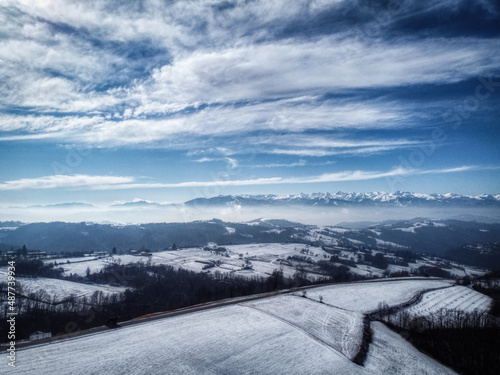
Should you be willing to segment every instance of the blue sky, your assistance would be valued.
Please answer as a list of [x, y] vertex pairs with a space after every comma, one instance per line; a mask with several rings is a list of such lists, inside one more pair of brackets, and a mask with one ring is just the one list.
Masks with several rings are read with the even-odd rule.
[[500, 7], [497, 1], [381, 1], [302, 0], [248, 1], [3, 1], [0, 7], [0, 206], [14, 206], [76, 202], [104, 204], [138, 198], [160, 202], [180, 202], [197, 197], [224, 194], [293, 194], [301, 192], [352, 191], [357, 192], [402, 190], [422, 193], [499, 194], [500, 170]]

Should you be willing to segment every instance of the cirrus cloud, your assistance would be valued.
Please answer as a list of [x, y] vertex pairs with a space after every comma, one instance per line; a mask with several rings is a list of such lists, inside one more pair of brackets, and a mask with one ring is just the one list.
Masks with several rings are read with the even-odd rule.
[[473, 170], [492, 169], [499, 169], [500, 167], [459, 166], [461, 167], [428, 170], [408, 169], [400, 167], [385, 171], [349, 170], [323, 174], [315, 176], [297, 177], [278, 177], [243, 179], [231, 179], [229, 175], [227, 179], [220, 180], [198, 181], [189, 181], [172, 183], [152, 182], [140, 182], [137, 178], [124, 176], [100, 176], [78, 175], [56, 175], [37, 178], [13, 180], [0, 183], [0, 190], [56, 189], [109, 190], [134, 189], [155, 189], [222, 186], [243, 186], [289, 184], [305, 184], [329, 182], [360, 181], [378, 179], [396, 176], [404, 176], [428, 174], [439, 174], [456, 173]]

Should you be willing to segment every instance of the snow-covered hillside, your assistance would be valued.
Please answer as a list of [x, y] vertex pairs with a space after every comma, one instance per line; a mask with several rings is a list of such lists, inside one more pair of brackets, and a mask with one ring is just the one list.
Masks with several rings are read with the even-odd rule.
[[[92, 284], [82, 283], [59, 279], [42, 277], [31, 278], [18, 276], [16, 279], [17, 286], [22, 288], [22, 294], [28, 296], [35, 293], [37, 299], [44, 302], [54, 303], [58, 303], [66, 298], [71, 296], [78, 297], [89, 297], [96, 292], [100, 292], [104, 295], [123, 293], [127, 288], [100, 284]], [[7, 278], [7, 267], [0, 267], [0, 275], [5, 281]]]
[[367, 313], [376, 310], [380, 302], [384, 302], [391, 306], [397, 305], [410, 300], [421, 291], [445, 287], [452, 285], [452, 281], [448, 280], [403, 280], [377, 281], [347, 284], [348, 285], [341, 284], [315, 288], [307, 292], [307, 297], [319, 301], [322, 296], [323, 302], [336, 307], [348, 310]]
[[307, 333], [316, 339], [334, 348], [352, 360], [359, 351], [361, 343], [363, 331], [363, 316], [359, 313], [331, 307], [317, 302], [310, 299], [292, 295], [287, 295], [246, 303], [244, 305], [258, 310], [276, 318], [282, 320]]
[[107, 285], [86, 284], [58, 279], [40, 277], [34, 278], [25, 278], [18, 277], [17, 282], [23, 289], [23, 293], [27, 295], [31, 293], [43, 292], [43, 300], [48, 301], [53, 301], [58, 302], [64, 298], [72, 295], [76, 297], [81, 297], [85, 296], [90, 297], [95, 292], [101, 292], [105, 294], [114, 294], [123, 293], [127, 288]]
[[[127, 326], [120, 328], [18, 350], [16, 368], [10, 373], [17, 374], [111, 374], [316, 374], [453, 374], [453, 372], [419, 352], [397, 335], [378, 323], [373, 323], [374, 339], [369, 349], [364, 367], [353, 363], [351, 359], [359, 346], [362, 326], [359, 311], [370, 310], [351, 300], [353, 293], [364, 299], [367, 306], [375, 306], [382, 301], [398, 303], [414, 292], [445, 286], [446, 282], [431, 280], [399, 280], [393, 281], [338, 285], [309, 289], [306, 298], [295, 295], [285, 295], [240, 303]], [[309, 298], [320, 293], [330, 302], [345, 301], [343, 309]], [[405, 288], [412, 290], [406, 295], [401, 291]], [[391, 290], [398, 290], [391, 298]]]
[[210, 198], [198, 198], [184, 203], [189, 206], [228, 205], [302, 205], [341, 206], [358, 206], [363, 205], [374, 206], [460, 206], [464, 205], [469, 206], [473, 205], [482, 206], [498, 206], [500, 203], [500, 195], [489, 195], [485, 194], [472, 196], [468, 195], [452, 194], [424, 194], [398, 191], [393, 193], [379, 192], [357, 193], [339, 191], [335, 193], [319, 193], [284, 195], [275, 195], [271, 194], [263, 195], [222, 195]]
[[[91, 273], [98, 272], [111, 262], [118, 262], [124, 264], [142, 261], [157, 265], [164, 264], [199, 272], [205, 269], [215, 272], [225, 273], [229, 272], [249, 276], [269, 276], [273, 271], [282, 267], [285, 276], [292, 276], [296, 270], [293, 266], [279, 263], [294, 255], [303, 255], [307, 252], [307, 256], [317, 260], [327, 259], [331, 256], [319, 247], [311, 246], [298, 243], [285, 244], [271, 243], [235, 245], [225, 246], [227, 252], [221, 252], [206, 250], [200, 247], [169, 251], [154, 252], [149, 256], [117, 255], [110, 257], [97, 259], [91, 258], [82, 262], [80, 257], [75, 263], [71, 258], [55, 259], [63, 269], [65, 275], [76, 274], [84, 277], [88, 267]], [[244, 259], [250, 259], [252, 270], [244, 269]], [[50, 259], [47, 263], [54, 261]]]
[[475, 311], [480, 312], [486, 312], [490, 309], [492, 302], [491, 298], [472, 289], [462, 286], [454, 286], [449, 288], [426, 292], [422, 297], [421, 301], [413, 305], [409, 308], [406, 311], [415, 316], [427, 316], [431, 314], [439, 312], [440, 309], [447, 309], [460, 310], [466, 312], [471, 312]]

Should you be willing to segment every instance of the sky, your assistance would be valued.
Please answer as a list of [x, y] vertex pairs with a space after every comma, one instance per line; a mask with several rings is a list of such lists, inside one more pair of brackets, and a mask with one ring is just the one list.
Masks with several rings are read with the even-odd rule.
[[102, 205], [141, 199], [157, 202], [181, 202], [198, 197], [240, 194], [287, 194], [346, 191], [408, 191], [420, 193], [496, 194], [500, 193], [500, 4], [495, 0], [344, 1], [340, 0], [110, 1], [3, 0], [0, 4], [0, 208], [79, 202]]

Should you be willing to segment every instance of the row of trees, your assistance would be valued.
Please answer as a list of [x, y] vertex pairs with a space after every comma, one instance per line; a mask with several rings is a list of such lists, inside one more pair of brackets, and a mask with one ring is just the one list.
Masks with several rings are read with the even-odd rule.
[[[486, 312], [476, 310], [472, 311], [466, 311], [458, 309], [450, 309], [442, 308], [423, 317], [414, 315], [405, 310], [401, 310], [382, 319], [387, 323], [404, 330], [416, 330], [421, 332], [427, 330], [441, 329], [482, 328], [492, 328], [498, 325], [497, 319]], [[380, 315], [384, 315], [382, 312]]]
[[16, 268], [16, 275], [26, 277], [37, 277], [37, 276], [53, 278], [61, 278], [64, 271], [64, 269], [60, 267], [54, 267], [52, 264], [46, 265], [42, 260], [38, 259], [20, 258], [15, 262]]
[[398, 332], [420, 350], [430, 355], [439, 361], [452, 368], [462, 375], [477, 375], [498, 374], [500, 370], [500, 357], [497, 352], [500, 345], [500, 326], [497, 318], [486, 312], [457, 310], [453, 309], [441, 309], [425, 316], [416, 316], [404, 310], [391, 314], [391, 309], [382, 304], [374, 316], [385, 322], [390, 327]]

